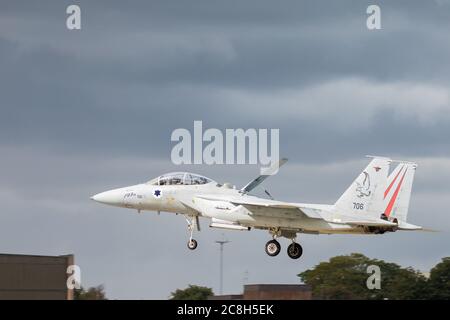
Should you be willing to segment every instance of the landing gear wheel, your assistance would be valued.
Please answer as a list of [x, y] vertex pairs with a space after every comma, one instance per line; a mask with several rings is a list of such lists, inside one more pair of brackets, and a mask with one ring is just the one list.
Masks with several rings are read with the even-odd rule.
[[191, 250], [195, 250], [197, 247], [197, 241], [194, 239], [190, 239], [187, 244], [188, 248]]
[[301, 257], [302, 256], [303, 250], [300, 244], [294, 242], [288, 246], [287, 251], [289, 257], [293, 259], [297, 259]]
[[281, 249], [280, 243], [278, 241], [274, 239], [267, 242], [265, 246], [265, 250], [268, 255], [273, 257], [274, 256], [278, 255]]

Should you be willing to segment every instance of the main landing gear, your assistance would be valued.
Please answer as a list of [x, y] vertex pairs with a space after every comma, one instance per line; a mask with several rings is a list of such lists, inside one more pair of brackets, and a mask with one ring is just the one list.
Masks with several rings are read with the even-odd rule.
[[[281, 246], [279, 242], [274, 238], [281, 235], [281, 232], [278, 230], [270, 230], [271, 236], [272, 234], [273, 239], [267, 242], [265, 246], [265, 251], [269, 256], [273, 257], [279, 254], [281, 250]], [[291, 234], [283, 234], [283, 236], [287, 236], [292, 239], [292, 243], [288, 246], [287, 251], [288, 256], [293, 259], [298, 259], [302, 256], [303, 250], [301, 245], [295, 242], [295, 233]]]
[[274, 240], [271, 240], [266, 243], [265, 250], [268, 255], [273, 257], [277, 255], [278, 255], [281, 250], [281, 246], [279, 242], [277, 240], [273, 239]]
[[194, 250], [196, 249], [198, 244], [196, 240], [194, 238], [193, 240], [193, 235], [194, 229], [197, 229], [197, 231], [200, 231], [200, 227], [199, 220], [198, 216], [189, 216], [185, 218], [188, 224], [188, 230], [190, 234], [189, 240], [188, 241], [187, 246], [190, 250]]
[[290, 258], [295, 259], [296, 259], [300, 258], [303, 252], [302, 246], [299, 244], [295, 242], [292, 242], [288, 247], [287, 249], [287, 253]]
[[[277, 240], [273, 239], [273, 240], [268, 241], [265, 246], [265, 251], [268, 255], [272, 257], [276, 256], [280, 253], [281, 249], [281, 245], [280, 244]], [[289, 257], [293, 259], [297, 259], [301, 257], [303, 252], [302, 246], [296, 242], [292, 242], [288, 247], [287, 249], [287, 253]]]

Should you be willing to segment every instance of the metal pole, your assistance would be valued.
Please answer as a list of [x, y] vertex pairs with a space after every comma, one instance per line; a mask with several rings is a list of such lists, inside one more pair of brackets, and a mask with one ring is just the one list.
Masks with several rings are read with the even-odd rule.
[[224, 294], [223, 293], [223, 248], [224, 244], [228, 243], [230, 241], [222, 240], [220, 241], [216, 241], [220, 246], [220, 295]]
[[220, 293], [222, 296], [223, 292], [223, 243], [221, 243], [220, 246]]

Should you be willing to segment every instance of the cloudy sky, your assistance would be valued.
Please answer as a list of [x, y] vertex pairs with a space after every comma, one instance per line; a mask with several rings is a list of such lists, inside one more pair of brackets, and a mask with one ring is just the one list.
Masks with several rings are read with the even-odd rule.
[[[293, 261], [284, 254], [272, 259], [264, 253], [264, 244], [270, 237], [265, 231], [223, 233], [230, 242], [225, 249], [225, 293], [239, 293], [244, 283], [298, 283], [296, 274], [332, 256], [357, 252], [427, 271], [444, 256], [449, 256], [450, 226], [448, 199], [450, 188], [450, 1], [375, 1], [381, 8], [382, 30], [369, 31], [366, 26], [366, 8], [374, 1], [230, 1], [208, 0], [180, 1], [28, 1], [6, 0], [0, 2], [0, 252], [53, 255], [74, 253], [82, 271], [83, 286], [104, 284], [109, 298], [166, 299], [172, 291], [191, 283], [219, 289], [219, 252], [214, 240], [222, 238], [222, 231], [209, 229], [206, 219], [198, 236], [199, 248], [193, 253], [186, 248], [187, 234], [185, 218], [169, 214], [142, 213], [98, 205], [89, 199], [91, 195], [104, 190], [145, 181], [164, 172], [179, 170], [193, 171], [241, 186], [258, 174], [258, 166], [174, 166], [170, 159], [170, 133], [177, 128], [193, 129], [193, 120], [202, 120], [205, 128], [280, 128], [280, 153], [291, 161], [264, 185], [277, 199], [300, 202], [333, 203], [366, 164], [365, 154], [385, 155], [419, 162], [408, 221], [442, 231], [438, 233], [399, 233], [377, 236], [299, 235], [305, 252], [300, 261]], [[66, 27], [66, 6], [75, 3], [81, 6], [82, 30], [70, 32]]]

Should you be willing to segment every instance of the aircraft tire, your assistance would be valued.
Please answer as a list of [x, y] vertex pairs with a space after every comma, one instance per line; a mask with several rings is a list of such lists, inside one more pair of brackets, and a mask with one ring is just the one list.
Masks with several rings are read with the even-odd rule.
[[268, 255], [273, 257], [277, 255], [278, 255], [281, 250], [281, 246], [279, 242], [277, 240], [273, 239], [273, 240], [268, 241], [265, 246], [265, 250]]
[[196, 240], [194, 239], [190, 239], [187, 244], [187, 245], [190, 250], [194, 250], [196, 249], [198, 244]]
[[294, 242], [288, 246], [287, 251], [289, 257], [293, 259], [297, 259], [301, 257], [302, 256], [303, 250], [300, 244]]

